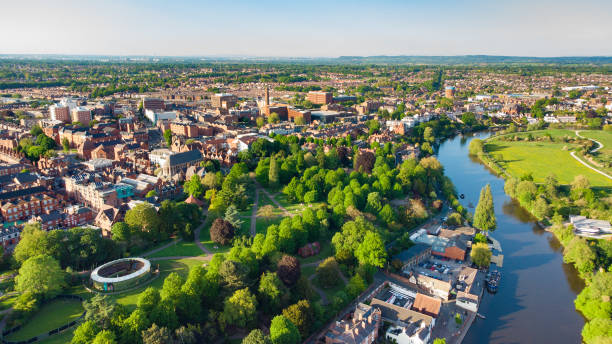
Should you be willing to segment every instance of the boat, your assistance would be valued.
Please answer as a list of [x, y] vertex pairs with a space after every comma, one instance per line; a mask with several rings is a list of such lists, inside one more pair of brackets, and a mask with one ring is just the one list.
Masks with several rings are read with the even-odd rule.
[[487, 288], [491, 293], [495, 293], [496, 292], [500, 282], [501, 276], [501, 272], [495, 270], [490, 272], [489, 272], [486, 277], [486, 284]]
[[465, 198], [465, 195], [464, 194], [460, 194], [460, 198], [463, 199]]

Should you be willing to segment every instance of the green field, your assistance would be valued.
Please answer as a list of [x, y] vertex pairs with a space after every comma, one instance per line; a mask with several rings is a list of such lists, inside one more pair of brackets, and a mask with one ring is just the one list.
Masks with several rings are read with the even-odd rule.
[[8, 340], [16, 341], [25, 340], [69, 323], [78, 318], [83, 313], [83, 308], [80, 301], [69, 299], [57, 299], [44, 304], [36, 314], [18, 331], [7, 336]]
[[[570, 149], [576, 146], [569, 143], [540, 141], [503, 141], [495, 138], [486, 141], [485, 150], [511, 175], [518, 177], [531, 173], [536, 183], [544, 182], [545, 178], [552, 173], [556, 175], [560, 184], [570, 184], [576, 175], [583, 175], [588, 178], [592, 186], [601, 187], [612, 187], [612, 181], [581, 164], [570, 155]], [[552, 137], [569, 136], [575, 136], [574, 131], [564, 130], [547, 130], [549, 131], [530, 132], [534, 136], [540, 136], [545, 133], [550, 133]], [[529, 133], [521, 133], [520, 136], [528, 135]]]
[[183, 240], [160, 251], [154, 254], [146, 257], [148, 258], [165, 257], [190, 256], [202, 256], [206, 254], [192, 241], [186, 242]]
[[596, 152], [592, 153], [596, 160], [599, 164], [598, 168], [609, 174], [612, 174], [612, 132], [599, 130], [583, 130], [579, 131], [579, 135], [598, 141], [604, 146]]
[[204, 263], [200, 260], [185, 258], [187, 259], [175, 260], [169, 260], [155, 261], [151, 262], [153, 270], [159, 263], [160, 275], [151, 283], [136, 289], [124, 293], [112, 295], [110, 296], [118, 302], [126, 306], [131, 312], [136, 306], [139, 294], [143, 292], [146, 288], [151, 287], [161, 288], [164, 280], [171, 272], [176, 272], [184, 278], [186, 278], [191, 267], [201, 265]]

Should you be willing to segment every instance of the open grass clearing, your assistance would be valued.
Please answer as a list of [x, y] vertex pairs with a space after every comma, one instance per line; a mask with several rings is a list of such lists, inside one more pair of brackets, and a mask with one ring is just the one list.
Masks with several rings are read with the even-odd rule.
[[159, 264], [160, 275], [152, 282], [139, 288], [123, 293], [112, 295], [110, 296], [119, 303], [127, 307], [130, 311], [135, 308], [139, 296], [147, 287], [154, 287], [160, 289], [163, 285], [164, 280], [170, 273], [175, 272], [182, 276], [184, 278], [186, 278], [191, 268], [195, 266], [199, 266], [204, 263], [200, 260], [185, 258], [186, 259], [174, 260], [165, 260], [152, 262], [152, 269], [156, 268]]
[[564, 146], [571, 148], [571, 144], [547, 142], [528, 142], [524, 141], [510, 142], [494, 139], [486, 141], [485, 150], [509, 173], [514, 176], [519, 177], [531, 173], [536, 183], [542, 183], [549, 174], [555, 174], [560, 184], [570, 184], [576, 175], [584, 175], [590, 182], [592, 186], [607, 187], [612, 185], [612, 182], [605, 177], [591, 170], [574, 159], [570, 154], [570, 150], [563, 150]]
[[27, 323], [19, 330], [7, 336], [7, 339], [13, 341], [22, 341], [54, 329], [71, 322], [77, 319], [83, 313], [83, 308], [80, 301], [72, 299], [56, 299], [43, 304], [41, 307]]
[[187, 241], [187, 242], [183, 240], [172, 245], [158, 252], [147, 257], [147, 258], [164, 257], [190, 256], [202, 256], [206, 254], [192, 241]]

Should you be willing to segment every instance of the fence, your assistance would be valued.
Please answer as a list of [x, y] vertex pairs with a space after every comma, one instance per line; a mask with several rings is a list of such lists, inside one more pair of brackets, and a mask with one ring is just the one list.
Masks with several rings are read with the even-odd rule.
[[[65, 330], [74, 326], [84, 317], [86, 312], [84, 311], [79, 317], [79, 318], [69, 323], [57, 328], [22, 341], [9, 341], [4, 339], [4, 337], [12, 333], [19, 331], [24, 325], [20, 325], [7, 330], [2, 333], [2, 344], [25, 344], [34, 343], [40, 340], [56, 334], [60, 333]], [[83, 298], [79, 296], [75, 295], [59, 295], [53, 299], [48, 301], [52, 301], [58, 299], [74, 299], [78, 300], [82, 302]]]

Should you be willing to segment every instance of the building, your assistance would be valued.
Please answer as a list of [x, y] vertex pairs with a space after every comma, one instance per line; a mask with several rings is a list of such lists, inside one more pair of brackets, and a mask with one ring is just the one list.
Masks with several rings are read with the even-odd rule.
[[612, 228], [610, 222], [602, 220], [589, 219], [584, 216], [574, 215], [570, 215], [569, 219], [574, 228], [574, 232], [578, 235], [585, 236], [593, 236], [605, 234], [612, 234]]
[[146, 110], [150, 110], [154, 111], [161, 112], [165, 110], [165, 104], [163, 100], [159, 98], [154, 98], [144, 97], [142, 103], [143, 108], [146, 112]]
[[398, 260], [402, 262], [402, 271], [407, 272], [413, 267], [419, 264], [420, 262], [428, 260], [431, 256], [431, 246], [421, 243], [417, 243], [408, 249], [403, 251], [394, 257], [393, 258], [394, 260]]
[[426, 244], [432, 247], [432, 254], [437, 256], [460, 261], [466, 260], [465, 258], [467, 247], [467, 238], [463, 235], [447, 237], [451, 235], [443, 236], [439, 236], [429, 235], [425, 229], [421, 229], [409, 237], [413, 242]]
[[88, 223], [92, 221], [94, 217], [93, 211], [89, 208], [78, 205], [72, 205], [67, 207], [63, 209], [64, 214], [63, 223], [64, 227], [71, 228], [83, 225]]
[[39, 195], [34, 195], [21, 197], [3, 204], [0, 208], [0, 212], [5, 221], [13, 222], [29, 218], [41, 214], [48, 214], [59, 207], [59, 201], [56, 199], [46, 194], [41, 194]]
[[211, 105], [216, 108], [220, 108], [229, 109], [234, 107], [237, 101], [237, 97], [235, 95], [228, 93], [216, 93], [218, 94], [214, 94], [211, 98]]
[[317, 91], [310, 91], [307, 95], [306, 99], [312, 103], [315, 104], [329, 104], [333, 102], [333, 96], [331, 92]]
[[352, 319], [347, 320], [337, 321], [331, 326], [325, 337], [325, 344], [368, 344], [373, 343], [377, 340], [382, 318], [380, 309], [359, 302], [354, 312]]
[[162, 165], [162, 174], [167, 177], [171, 177], [182, 172], [185, 173], [188, 167], [198, 165], [203, 159], [202, 153], [198, 150], [191, 150], [183, 152], [172, 154], [169, 156], [164, 165]]
[[441, 300], [419, 293], [417, 293], [414, 302], [412, 306], [412, 310], [414, 310], [420, 313], [428, 315], [434, 318], [437, 318], [440, 312], [441, 306]]
[[91, 114], [91, 110], [84, 107], [83, 107], [78, 106], [71, 110], [72, 123], [73, 122], [78, 122], [82, 124], [84, 126], [88, 126], [92, 118]]
[[49, 107], [50, 117], [53, 120], [60, 121], [64, 123], [70, 123], [71, 121], [70, 109], [68, 106], [64, 106], [56, 104]]
[[81, 203], [97, 212], [101, 210], [105, 205], [114, 206], [118, 206], [119, 202], [115, 188], [110, 183], [94, 182], [88, 182], [81, 174], [68, 177], [63, 177], [67, 195], [72, 198], [78, 203]]
[[150, 120], [154, 125], [156, 125], [158, 121], [171, 120], [175, 120], [177, 117], [177, 113], [174, 111], [170, 111], [164, 112], [147, 109], [144, 114], [146, 118]]
[[445, 97], [448, 98], [454, 98], [455, 92], [455, 87], [451, 86], [447, 86], [446, 88], [445, 86]]
[[418, 321], [407, 325], [394, 325], [390, 326], [385, 334], [386, 339], [397, 344], [425, 344], [430, 343], [432, 329], [428, 327], [425, 321]]

